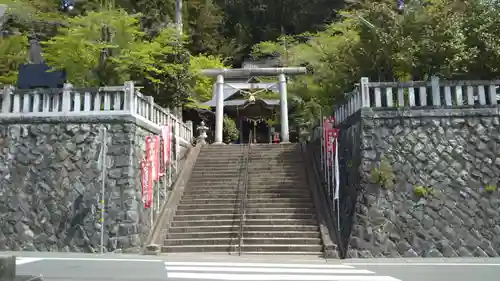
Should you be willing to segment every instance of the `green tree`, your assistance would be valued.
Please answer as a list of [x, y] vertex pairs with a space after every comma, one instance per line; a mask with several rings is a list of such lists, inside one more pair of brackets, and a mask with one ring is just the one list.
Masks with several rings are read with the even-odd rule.
[[19, 35], [15, 35], [9, 36], [0, 40], [0, 54], [2, 54], [0, 57], [0, 84], [6, 85], [11, 84], [15, 84], [17, 78], [19, 66], [27, 61], [27, 39], [26, 35], [23, 34]]

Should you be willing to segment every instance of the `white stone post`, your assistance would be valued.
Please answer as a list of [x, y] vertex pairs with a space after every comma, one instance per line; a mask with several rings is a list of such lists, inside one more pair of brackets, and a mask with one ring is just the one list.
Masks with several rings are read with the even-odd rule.
[[0, 110], [1, 110], [0, 113], [6, 114], [11, 113], [10, 111], [12, 100], [13, 93], [14, 89], [12, 86], [5, 86], [3, 91], [1, 92], [2, 94], [2, 102]]
[[224, 104], [224, 76], [222, 75], [217, 75], [216, 86], [216, 93], [214, 93], [216, 96], [216, 107], [215, 130], [215, 140], [214, 144], [223, 144], [223, 126]]
[[282, 139], [281, 143], [290, 143], [289, 136], [288, 112], [287, 95], [287, 83], [285, 74], [279, 74], [279, 87], [280, 97], [281, 125], [281, 131]]
[[137, 114], [136, 101], [136, 99], [134, 90], [134, 82], [132, 81], [128, 81], [124, 83], [125, 103], [125, 110], [129, 110], [131, 114]]

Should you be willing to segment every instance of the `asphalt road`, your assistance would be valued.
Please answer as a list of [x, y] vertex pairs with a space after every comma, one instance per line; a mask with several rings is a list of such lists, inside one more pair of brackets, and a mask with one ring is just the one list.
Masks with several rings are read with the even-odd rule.
[[[484, 259], [480, 258], [462, 259], [391, 259], [329, 260], [311, 257], [283, 256], [260, 256], [196, 255], [191, 254], [162, 256], [118, 255], [95, 255], [60, 253], [14, 253], [17, 257], [17, 274], [22, 275], [41, 275], [44, 281], [112, 281], [116, 280], [131, 281], [165, 281], [232, 280], [246, 281], [257, 280], [261, 281], [294, 280], [321, 281], [325, 280], [342, 281], [472, 281], [476, 280], [487, 281], [500, 281], [500, 259]], [[0, 255], [10, 255], [7, 253], [0, 253]]]

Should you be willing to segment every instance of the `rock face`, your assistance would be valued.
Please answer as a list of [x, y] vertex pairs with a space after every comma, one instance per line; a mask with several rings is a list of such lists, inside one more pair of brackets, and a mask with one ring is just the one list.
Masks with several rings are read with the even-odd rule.
[[139, 162], [144, 153], [144, 137], [152, 132], [131, 122], [120, 121], [106, 124], [98, 122], [15, 124], [3, 123], [0, 127], [0, 250], [27, 251], [55, 251], [100, 252], [101, 226], [100, 217], [101, 173], [98, 167], [98, 158], [101, 145], [98, 136], [100, 127], [106, 126], [108, 130], [108, 150], [107, 154], [108, 172], [106, 176], [104, 230], [105, 252], [114, 251], [137, 252], [143, 244], [151, 225], [151, 210], [143, 208], [141, 201], [141, 192]]
[[[500, 193], [489, 189], [497, 186], [500, 175], [500, 127], [499, 116], [496, 110], [484, 108], [472, 110], [461, 109], [430, 111], [405, 111], [399, 110], [385, 111], [363, 110], [342, 125], [340, 138], [342, 186], [346, 186], [341, 192], [341, 224], [343, 245], [347, 257], [498, 257], [500, 253]], [[373, 176], [380, 175], [375, 169], [380, 167], [381, 161], [387, 163], [395, 180], [385, 186]]]

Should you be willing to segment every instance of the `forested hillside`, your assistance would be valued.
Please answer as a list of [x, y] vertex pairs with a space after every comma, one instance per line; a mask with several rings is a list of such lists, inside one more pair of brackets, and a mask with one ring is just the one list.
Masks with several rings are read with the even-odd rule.
[[45, 60], [52, 67], [66, 69], [69, 81], [78, 86], [122, 83], [125, 79], [133, 79], [145, 87], [144, 91], [166, 106], [191, 104], [209, 99], [211, 94], [211, 81], [197, 75], [199, 69], [207, 67], [238, 67], [244, 58], [278, 56], [282, 65], [301, 65], [309, 67], [309, 75], [295, 78], [290, 84], [296, 121], [306, 123], [322, 108], [329, 108], [363, 76], [383, 81], [428, 79], [432, 74], [451, 79], [497, 79], [500, 71], [500, 7], [497, 1], [463, 0], [406, 0], [403, 9], [397, 9], [397, 0], [377, 0], [371, 1], [341, 0], [183, 0], [183, 37], [179, 38], [173, 26], [176, 0], [75, 0], [75, 9], [69, 12], [60, 11], [60, 0], [0, 0], [9, 5], [9, 19], [3, 24], [4, 34], [11, 34], [3, 38], [0, 44], [0, 84], [15, 83], [17, 65], [26, 61], [27, 34], [36, 34], [42, 42]]

